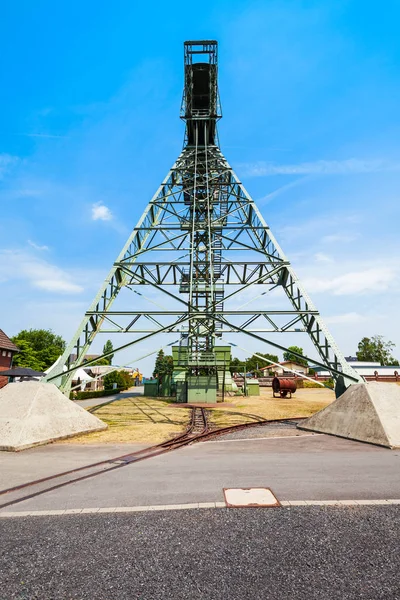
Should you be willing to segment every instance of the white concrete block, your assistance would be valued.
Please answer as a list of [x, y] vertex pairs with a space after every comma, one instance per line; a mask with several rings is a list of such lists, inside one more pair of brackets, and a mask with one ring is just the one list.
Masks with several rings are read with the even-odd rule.
[[298, 427], [306, 430], [335, 435], [342, 437], [380, 445], [391, 448], [400, 448], [400, 386], [393, 383], [384, 383], [370, 382], [372, 383], [353, 384], [337, 399], [333, 403], [301, 423]]
[[54, 384], [35, 382], [26, 382], [19, 384], [9, 384], [0, 390], [0, 450], [11, 451], [18, 451], [38, 445], [84, 433], [105, 430], [108, 426], [99, 419], [64, 396]]

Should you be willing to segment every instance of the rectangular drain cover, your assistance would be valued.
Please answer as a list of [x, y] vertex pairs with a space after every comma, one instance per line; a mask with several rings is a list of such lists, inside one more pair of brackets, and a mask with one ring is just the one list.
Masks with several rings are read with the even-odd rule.
[[280, 503], [269, 488], [224, 488], [225, 503], [227, 507], [279, 507]]

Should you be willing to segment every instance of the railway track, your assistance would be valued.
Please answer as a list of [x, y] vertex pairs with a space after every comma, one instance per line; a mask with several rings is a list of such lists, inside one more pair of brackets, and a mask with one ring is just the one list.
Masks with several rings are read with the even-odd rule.
[[114, 471], [128, 465], [148, 459], [201, 440], [246, 428], [277, 422], [299, 421], [301, 417], [294, 419], [277, 419], [231, 426], [213, 430], [209, 428], [206, 409], [195, 407], [192, 411], [190, 422], [184, 433], [159, 444], [145, 448], [141, 450], [101, 461], [38, 479], [0, 491], [0, 509], [8, 507], [44, 494], [71, 484], [83, 481], [102, 474]]

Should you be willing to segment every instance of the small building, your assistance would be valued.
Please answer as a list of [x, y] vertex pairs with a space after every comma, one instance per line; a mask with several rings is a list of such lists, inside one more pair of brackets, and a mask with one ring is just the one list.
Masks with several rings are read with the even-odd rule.
[[104, 389], [104, 384], [103, 380], [104, 376], [115, 369], [115, 367], [110, 365], [96, 365], [94, 366], [90, 366], [86, 368], [82, 369], [92, 376], [92, 379], [88, 378], [86, 386], [86, 391], [99, 391]]
[[[389, 366], [381, 366], [380, 362], [368, 361], [363, 361], [351, 360], [350, 362], [346, 356], [346, 360], [353, 369], [361, 376], [370, 378], [378, 376], [379, 377], [395, 377], [400, 374], [400, 369], [399, 365]], [[315, 365], [309, 365], [315, 372], [318, 377], [331, 377], [330, 371], [323, 367]]]
[[269, 371], [273, 371], [275, 373], [279, 376], [281, 376], [287, 373], [293, 374], [292, 371], [302, 374], [306, 375], [308, 372], [308, 365], [302, 365], [293, 361], [284, 361], [279, 363], [279, 367], [273, 364], [260, 368], [263, 372], [268, 374]]
[[[18, 347], [12, 342], [4, 332], [0, 328], [0, 372], [6, 370], [11, 369], [14, 355], [19, 351]], [[0, 388], [4, 387], [8, 382], [8, 377], [3, 376], [2, 378], [0, 375]]]

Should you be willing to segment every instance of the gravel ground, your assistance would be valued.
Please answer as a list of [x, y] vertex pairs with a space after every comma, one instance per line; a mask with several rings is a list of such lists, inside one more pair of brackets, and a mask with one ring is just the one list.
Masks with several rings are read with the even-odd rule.
[[398, 507], [351, 507], [343, 508], [301, 507], [286, 509], [222, 509], [139, 513], [135, 515], [100, 515], [6, 519], [0, 523], [2, 572], [1, 600], [95, 599], [100, 600], [144, 599], [287, 600], [356, 600], [400, 600], [400, 561], [398, 552], [400, 540], [400, 512]]
[[272, 423], [267, 425], [263, 425], [251, 427], [226, 434], [210, 439], [213, 441], [218, 441], [247, 439], [275, 437], [298, 436], [310, 435], [310, 432], [297, 429], [296, 422], [286, 422], [284, 423]]

